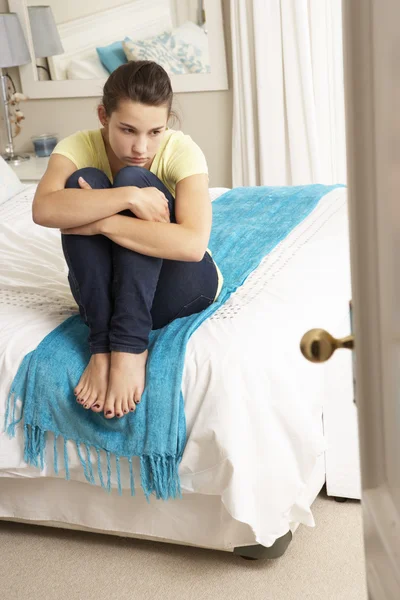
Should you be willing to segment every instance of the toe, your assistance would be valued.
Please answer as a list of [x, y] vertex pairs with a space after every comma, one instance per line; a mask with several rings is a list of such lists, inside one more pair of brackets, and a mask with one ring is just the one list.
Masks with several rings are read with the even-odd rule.
[[122, 400], [121, 398], [117, 398], [115, 402], [115, 415], [120, 418], [124, 414], [122, 408]]
[[131, 397], [128, 402], [128, 408], [130, 412], [134, 412], [136, 408], [136, 405], [133, 397]]
[[91, 410], [95, 412], [101, 412], [104, 408], [105, 400], [105, 396], [102, 396], [98, 397], [95, 403], [91, 406]]
[[77, 394], [76, 395], [76, 401], [80, 403], [81, 403], [81, 401], [83, 397], [83, 392], [82, 390]]
[[86, 378], [82, 375], [82, 376], [76, 386], [75, 385], [74, 392], [79, 393], [82, 391], [86, 384]]
[[78, 399], [78, 403], [79, 402], [83, 405], [86, 403], [90, 395], [90, 394], [89, 390], [85, 390], [79, 395]]
[[128, 414], [130, 411], [129, 406], [129, 402], [127, 398], [122, 401], [122, 408], [123, 414]]
[[85, 379], [83, 378], [81, 378], [81, 379], [76, 387], [75, 386], [74, 392], [77, 398], [81, 397], [81, 396], [87, 389], [87, 383]]
[[137, 389], [134, 395], [134, 400], [136, 404], [139, 404], [141, 400], [141, 396], [142, 396], [144, 390], [142, 389]]
[[114, 412], [115, 402], [113, 397], [108, 396], [105, 403], [104, 408], [104, 416], [107, 418], [113, 418], [114, 416]]
[[89, 390], [89, 387], [86, 383], [85, 385], [83, 385], [77, 397], [80, 398], [86, 398]]
[[93, 393], [89, 395], [89, 396], [83, 405], [85, 409], [90, 409], [92, 405], [96, 402], [97, 398], [97, 394]]

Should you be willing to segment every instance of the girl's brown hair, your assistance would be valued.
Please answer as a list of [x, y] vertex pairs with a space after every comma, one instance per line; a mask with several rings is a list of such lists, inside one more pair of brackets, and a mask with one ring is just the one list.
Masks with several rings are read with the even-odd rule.
[[173, 93], [170, 79], [166, 71], [158, 64], [152, 61], [131, 61], [120, 66], [111, 73], [104, 86], [103, 91], [102, 103], [105, 108], [106, 114], [110, 117], [113, 112], [118, 109], [118, 105], [121, 100], [129, 100], [150, 106], [159, 106], [166, 105], [169, 117], [173, 114], [172, 109]]

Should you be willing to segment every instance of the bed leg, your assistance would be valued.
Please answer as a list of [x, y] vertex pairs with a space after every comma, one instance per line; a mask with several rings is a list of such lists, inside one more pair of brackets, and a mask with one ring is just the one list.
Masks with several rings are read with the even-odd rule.
[[247, 560], [271, 559], [278, 558], [284, 554], [292, 539], [292, 534], [289, 530], [285, 535], [277, 539], [271, 547], [265, 547], [259, 544], [251, 546], [238, 547], [234, 549], [234, 553]]
[[343, 503], [347, 502], [348, 498], [342, 497], [334, 497], [334, 500], [339, 503]]

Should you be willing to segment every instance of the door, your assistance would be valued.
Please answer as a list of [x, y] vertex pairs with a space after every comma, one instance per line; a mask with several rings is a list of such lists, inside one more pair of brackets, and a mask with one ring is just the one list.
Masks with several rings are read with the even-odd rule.
[[398, 600], [400, 596], [400, 268], [400, 0], [344, 0], [343, 4], [349, 201], [354, 328], [356, 359], [356, 393], [359, 426], [365, 549], [369, 600]]
[[[400, 213], [400, 0], [344, 0], [343, 4], [346, 119], [351, 263], [353, 298], [353, 326], [355, 341], [355, 363], [356, 397], [358, 413], [366, 568], [369, 600], [400, 600]], [[302, 339], [302, 352], [311, 360], [319, 362], [328, 359], [336, 347], [353, 348], [353, 338], [336, 340], [323, 330], [311, 330]]]

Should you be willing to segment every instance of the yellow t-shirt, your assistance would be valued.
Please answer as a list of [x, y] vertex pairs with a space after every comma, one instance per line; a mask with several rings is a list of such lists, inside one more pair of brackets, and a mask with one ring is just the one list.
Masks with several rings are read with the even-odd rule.
[[[187, 135], [180, 131], [167, 129], [149, 170], [161, 180], [175, 198], [176, 183], [189, 176], [197, 174], [208, 174], [208, 167], [203, 153], [197, 144]], [[54, 149], [53, 153], [61, 154], [71, 160], [78, 169], [86, 167], [95, 167], [104, 172], [112, 183], [113, 177], [102, 135], [100, 129], [79, 131], [60, 141]], [[222, 275], [214, 260], [218, 275], [218, 289], [214, 301], [218, 298], [223, 282]]]

